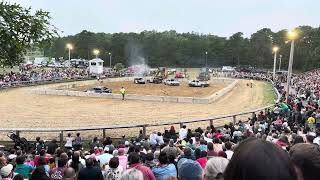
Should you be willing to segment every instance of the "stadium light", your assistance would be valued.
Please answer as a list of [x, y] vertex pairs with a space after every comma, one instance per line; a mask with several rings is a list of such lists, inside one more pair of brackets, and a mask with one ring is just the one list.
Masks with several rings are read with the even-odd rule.
[[112, 68], [112, 53], [111, 52], [107, 53], [109, 54], [109, 60], [110, 68]]
[[98, 49], [94, 49], [93, 52], [93, 53], [96, 57], [97, 59], [100, 52]]
[[274, 54], [274, 59], [273, 74], [273, 81], [275, 81], [276, 73], [276, 65], [277, 53], [279, 49], [279, 47], [275, 46], [274, 46], [272, 50], [273, 50]]
[[73, 48], [72, 44], [68, 43], [66, 45], [67, 50], [68, 48], [69, 54], [69, 63], [70, 65], [71, 55], [71, 51]]
[[286, 100], [288, 103], [288, 99], [290, 92], [291, 81], [292, 73], [293, 58], [294, 52], [294, 44], [295, 40], [299, 37], [298, 36], [296, 31], [289, 31], [287, 34], [287, 36], [289, 40], [290, 41], [291, 41], [290, 55], [289, 58], [288, 73], [287, 78], [286, 95]]

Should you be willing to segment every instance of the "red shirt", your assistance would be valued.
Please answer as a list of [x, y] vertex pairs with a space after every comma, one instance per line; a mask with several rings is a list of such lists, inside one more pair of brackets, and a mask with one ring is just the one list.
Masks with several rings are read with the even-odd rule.
[[153, 173], [150, 168], [149, 168], [145, 166], [140, 163], [138, 163], [130, 165], [130, 168], [134, 168], [142, 172], [144, 177], [144, 180], [156, 180], [156, 179]]

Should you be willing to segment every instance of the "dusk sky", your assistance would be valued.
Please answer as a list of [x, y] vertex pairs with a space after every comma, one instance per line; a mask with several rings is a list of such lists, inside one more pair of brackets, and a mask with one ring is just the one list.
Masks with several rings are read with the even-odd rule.
[[229, 36], [237, 32], [243, 32], [247, 37], [261, 28], [267, 27], [275, 31], [283, 29], [291, 29], [300, 25], [309, 25], [315, 27], [320, 26], [320, 1], [314, 0], [211, 0], [113, 0], [9, 0], [9, 2], [16, 2], [26, 7], [30, 6], [34, 9], [43, 9], [50, 12], [52, 17], [52, 23], [62, 32], [61, 35], [72, 35], [78, 33], [83, 30], [111, 33], [118, 32], [140, 32], [144, 30], [155, 30], [159, 31], [172, 30], [179, 32], [189, 32], [208, 33], [220, 36]]

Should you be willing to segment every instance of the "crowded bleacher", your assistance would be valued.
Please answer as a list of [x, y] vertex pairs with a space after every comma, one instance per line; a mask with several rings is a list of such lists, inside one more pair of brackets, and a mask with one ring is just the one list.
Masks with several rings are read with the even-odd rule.
[[[49, 180], [75, 179], [82, 180], [155, 180], [172, 180], [176, 179], [185, 180], [219, 179], [230, 180], [320, 180], [320, 112], [319, 108], [320, 102], [320, 84], [319, 79], [320, 70], [315, 70], [293, 77], [293, 87], [287, 103], [284, 98], [286, 93], [280, 82], [277, 87], [283, 97], [276, 104], [274, 108], [259, 112], [246, 119], [239, 120], [236, 124], [230, 123], [220, 127], [209, 126], [190, 129], [185, 125], [178, 129], [170, 127], [163, 132], [153, 132], [147, 136], [143, 136], [142, 130], [136, 138], [128, 138], [124, 136], [120, 139], [103, 138], [95, 137], [89, 144], [89, 148], [85, 145], [80, 133], [67, 135], [65, 147], [59, 147], [56, 140], [44, 142], [41, 138], [37, 138], [33, 148], [29, 152], [22, 149], [14, 149], [0, 153], [0, 167], [1, 179], [6, 180], [14, 179]], [[243, 78], [249, 75], [238, 73], [236, 77]], [[270, 78], [256, 74], [252, 78]], [[53, 74], [64, 74], [67, 72], [53, 72]]]
[[88, 77], [88, 73], [85, 69], [67, 68], [61, 69], [63, 68], [54, 68], [50, 69], [36, 69], [28, 71], [10, 72], [2, 74], [0, 74], [0, 88], [3, 86], [10, 86], [17, 83], [24, 82], [44, 81], [57, 80], [63, 80], [75, 78], [86, 78]]

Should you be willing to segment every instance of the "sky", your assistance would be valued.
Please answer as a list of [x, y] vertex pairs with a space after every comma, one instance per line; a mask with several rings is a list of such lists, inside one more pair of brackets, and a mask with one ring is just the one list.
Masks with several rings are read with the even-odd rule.
[[146, 30], [154, 30], [158, 31], [175, 30], [178, 32], [194, 32], [206, 34], [210, 34], [227, 37], [237, 32], [243, 32], [246, 37], [260, 29], [267, 27], [272, 29], [272, 31], [278, 31], [284, 29], [290, 29], [302, 25], [309, 25], [315, 27], [319, 27], [320, 23], [320, 0], [5, 0], [5, 1], [18, 3], [25, 7], [31, 7], [34, 9], [42, 9], [50, 12], [52, 19], [52, 24], [56, 26], [61, 32], [62, 36], [77, 34], [83, 30], [88, 30], [94, 32], [116, 33], [117, 32], [140, 32]]

